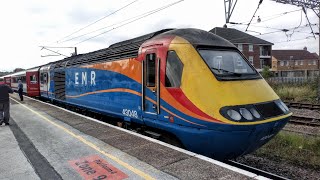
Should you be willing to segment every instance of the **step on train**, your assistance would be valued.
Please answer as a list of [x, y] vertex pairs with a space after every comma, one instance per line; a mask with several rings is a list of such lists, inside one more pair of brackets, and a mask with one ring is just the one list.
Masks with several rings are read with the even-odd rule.
[[105, 115], [119, 118], [119, 120], [135, 127], [141, 127], [146, 130], [151, 129], [157, 132], [162, 136], [177, 140], [186, 149], [206, 156], [220, 160], [230, 159], [253, 152], [271, 139], [285, 126], [292, 114], [268, 84], [235, 46], [228, 41], [214, 34], [198, 29], [165, 29], [111, 45], [107, 48], [88, 53], [73, 56], [24, 71], [2, 77], [4, 83], [9, 85], [17, 91], [17, 81], [22, 79], [25, 94], [32, 97], [40, 97], [51, 101], [82, 108]]

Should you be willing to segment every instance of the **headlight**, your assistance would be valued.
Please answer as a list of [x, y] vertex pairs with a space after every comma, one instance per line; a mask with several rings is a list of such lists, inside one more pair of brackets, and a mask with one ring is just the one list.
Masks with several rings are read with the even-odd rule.
[[255, 108], [250, 108], [250, 111], [252, 115], [256, 118], [260, 118], [261, 116], [257, 111]]
[[228, 116], [233, 119], [239, 121], [241, 118], [241, 116], [237, 111], [230, 109], [227, 111]]
[[289, 111], [289, 108], [287, 107], [285, 103], [283, 103], [280, 99], [280, 104], [283, 106], [286, 111]]
[[241, 115], [246, 119], [249, 120], [253, 120], [253, 118], [252, 114], [249, 112], [250, 111], [245, 108], [240, 108], [240, 110], [239, 110]]
[[280, 109], [281, 109], [283, 113], [287, 112], [287, 108], [288, 109], [284, 103], [280, 100], [279, 100], [275, 101], [275, 102]]

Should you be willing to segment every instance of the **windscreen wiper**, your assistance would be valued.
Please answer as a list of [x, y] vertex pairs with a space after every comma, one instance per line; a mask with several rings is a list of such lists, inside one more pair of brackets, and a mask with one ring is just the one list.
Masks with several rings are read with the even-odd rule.
[[[228, 73], [228, 75], [234, 75], [241, 76], [242, 74], [243, 73], [238, 73], [229, 71], [224, 69], [214, 68], [215, 67], [210, 67], [210, 69], [216, 70], [220, 72], [221, 71]], [[224, 74], [220, 74], [218, 75], [222, 75]]]

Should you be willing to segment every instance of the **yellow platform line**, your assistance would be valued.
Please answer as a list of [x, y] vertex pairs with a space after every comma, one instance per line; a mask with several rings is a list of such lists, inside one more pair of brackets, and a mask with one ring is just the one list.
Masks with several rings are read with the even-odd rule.
[[127, 169], [133, 172], [141, 177], [145, 179], [151, 180], [154, 179], [154, 178], [147, 174], [135, 168], [127, 163], [122, 161], [118, 158], [106, 152], [87, 140], [80, 136], [75, 134], [66, 128], [52, 121], [46, 117], [37, 112], [23, 104], [16, 100], [10, 97], [12, 100], [18, 103], [24, 107], [40, 117], [53, 125], [61, 129], [72, 136], [79, 140], [90, 147], [94, 149], [100, 153], [113, 160]]

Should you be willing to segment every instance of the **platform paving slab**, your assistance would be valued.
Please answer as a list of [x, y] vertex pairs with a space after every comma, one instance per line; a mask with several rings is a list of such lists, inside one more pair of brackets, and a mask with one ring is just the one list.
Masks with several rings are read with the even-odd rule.
[[0, 126], [0, 161], [1, 159], [0, 166], [0, 179], [22, 179], [33, 180], [40, 179], [36, 173], [35, 172], [32, 166], [19, 147], [18, 143], [15, 138], [9, 126], [2, 126], [4, 125]]

